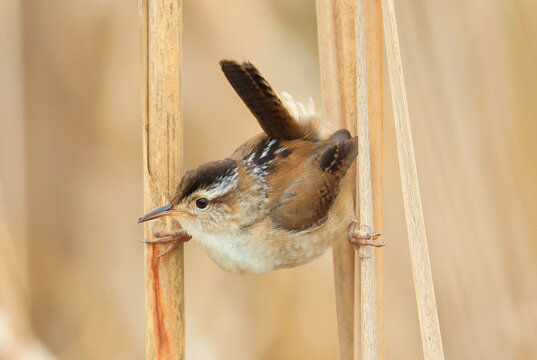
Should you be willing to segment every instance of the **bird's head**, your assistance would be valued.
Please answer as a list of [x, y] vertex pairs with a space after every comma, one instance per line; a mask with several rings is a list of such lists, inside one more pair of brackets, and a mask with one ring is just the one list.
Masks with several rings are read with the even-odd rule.
[[210, 162], [186, 173], [183, 177], [178, 187], [174, 199], [168, 204], [154, 210], [141, 217], [138, 221], [139, 223], [166, 216], [176, 216], [183, 229], [192, 235], [209, 232], [217, 232], [226, 226], [235, 206], [236, 191], [239, 184], [239, 172], [237, 161], [230, 159]]

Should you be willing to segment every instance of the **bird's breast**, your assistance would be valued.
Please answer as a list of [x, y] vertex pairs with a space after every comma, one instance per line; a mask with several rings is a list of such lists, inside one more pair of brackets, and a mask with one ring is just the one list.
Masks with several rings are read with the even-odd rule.
[[259, 246], [260, 244], [252, 238], [250, 234], [241, 232], [233, 233], [219, 232], [221, 233], [206, 233], [193, 235], [193, 239], [197, 241], [204, 249], [211, 259], [223, 269], [229, 272], [236, 273], [249, 273], [258, 274], [270, 271], [274, 269], [270, 256], [265, 256], [266, 246]]
[[274, 228], [269, 225], [270, 219], [266, 218], [265, 220], [255, 224], [244, 231], [228, 233], [207, 233], [191, 234], [196, 241], [201, 245], [209, 256], [224, 270], [235, 273], [246, 273], [259, 274], [283, 268], [293, 267], [307, 263], [321, 255], [337, 236], [345, 236], [345, 230], [348, 224], [346, 220], [332, 214], [323, 225], [307, 231], [295, 232]]

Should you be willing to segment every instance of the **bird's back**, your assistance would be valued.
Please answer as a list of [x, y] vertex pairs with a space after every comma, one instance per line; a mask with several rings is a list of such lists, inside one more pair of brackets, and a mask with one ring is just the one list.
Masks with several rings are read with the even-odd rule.
[[304, 140], [284, 140], [272, 139], [263, 133], [248, 141], [235, 151], [231, 158], [241, 162], [251, 175], [257, 188], [260, 201], [264, 202], [263, 207], [277, 227], [289, 231], [302, 231], [321, 224], [325, 221], [332, 205], [339, 192], [341, 180], [357, 155], [357, 138], [351, 139], [349, 134], [345, 130], [345, 136], [339, 136], [328, 140], [315, 142]]

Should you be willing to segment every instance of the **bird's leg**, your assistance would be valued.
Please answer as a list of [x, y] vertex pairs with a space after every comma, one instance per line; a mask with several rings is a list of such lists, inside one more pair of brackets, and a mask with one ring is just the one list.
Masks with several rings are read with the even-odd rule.
[[143, 239], [139, 241], [148, 244], [160, 244], [171, 243], [166, 250], [158, 254], [156, 257], [161, 257], [165, 255], [170, 252], [177, 247], [179, 243], [182, 243], [190, 240], [191, 236], [184, 230], [176, 230], [168, 232], [160, 232], [155, 229], [155, 224], [153, 224], [152, 231], [156, 239]]
[[357, 250], [360, 246], [368, 246], [381, 247], [386, 246], [384, 242], [379, 243], [374, 241], [382, 234], [378, 233], [372, 233], [369, 227], [365, 225], [361, 226], [359, 230], [355, 230], [358, 224], [358, 220], [353, 220], [349, 226], [349, 231], [347, 237], [350, 242], [355, 245]]

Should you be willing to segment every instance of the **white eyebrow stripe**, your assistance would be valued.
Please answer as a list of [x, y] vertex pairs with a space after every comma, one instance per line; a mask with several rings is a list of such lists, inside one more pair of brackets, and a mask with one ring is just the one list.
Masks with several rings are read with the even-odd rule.
[[239, 170], [235, 169], [232, 174], [220, 178], [216, 180], [216, 185], [208, 189], [205, 193], [208, 198], [213, 199], [222, 196], [226, 194], [230, 191], [237, 187], [238, 183], [238, 171]]

